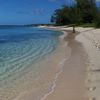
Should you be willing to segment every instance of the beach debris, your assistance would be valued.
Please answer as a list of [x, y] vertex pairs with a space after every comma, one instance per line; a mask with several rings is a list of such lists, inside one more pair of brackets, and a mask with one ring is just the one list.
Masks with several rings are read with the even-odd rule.
[[100, 44], [97, 42], [95, 42], [95, 46], [99, 51], [100, 49]]
[[100, 69], [93, 69], [95, 70], [91, 70], [94, 72], [100, 72]]
[[94, 87], [89, 87], [88, 90], [90, 91], [94, 91], [96, 89], [95, 85]]
[[99, 51], [100, 49], [100, 44], [98, 47]]
[[92, 82], [92, 80], [90, 79], [88, 79], [87, 82]]
[[89, 100], [96, 100], [96, 98], [94, 97], [90, 97]]

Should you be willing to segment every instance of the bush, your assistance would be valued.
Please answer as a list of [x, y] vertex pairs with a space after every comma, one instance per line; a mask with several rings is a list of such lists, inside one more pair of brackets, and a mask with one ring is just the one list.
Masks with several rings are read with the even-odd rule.
[[99, 20], [95, 22], [95, 26], [96, 28], [100, 28], [100, 20]]
[[98, 9], [98, 10], [95, 21], [94, 24], [95, 22], [95, 27], [98, 28], [100, 28], [100, 9]]

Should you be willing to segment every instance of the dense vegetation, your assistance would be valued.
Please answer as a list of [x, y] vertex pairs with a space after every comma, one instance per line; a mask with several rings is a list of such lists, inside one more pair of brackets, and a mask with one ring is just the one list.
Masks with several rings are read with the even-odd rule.
[[97, 8], [96, 5], [96, 0], [74, 0], [76, 1], [72, 4], [74, 5], [69, 6], [65, 5], [60, 8], [56, 10], [55, 11], [52, 17], [51, 18], [51, 22], [52, 22], [56, 25], [74, 25], [72, 26], [81, 25], [85, 25], [85, 24], [89, 25], [93, 26], [92, 25], [96, 27], [100, 27], [100, 8]]

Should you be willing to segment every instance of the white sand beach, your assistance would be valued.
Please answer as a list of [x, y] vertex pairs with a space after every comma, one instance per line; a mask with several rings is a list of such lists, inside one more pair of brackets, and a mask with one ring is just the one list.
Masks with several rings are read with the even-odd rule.
[[[75, 29], [81, 34], [78, 34], [72, 41], [68, 36], [67, 41], [71, 44], [68, 46], [70, 46], [72, 50], [72, 54], [69, 60], [65, 62], [64, 66], [64, 70], [63, 72], [57, 81], [57, 85], [54, 92], [47, 97], [46, 100], [82, 100], [100, 100], [100, 94], [99, 96], [100, 90], [100, 29], [88, 28], [83, 28], [79, 27]], [[48, 28], [59, 30], [72, 30], [72, 28], [54, 27], [50, 27]], [[69, 38], [69, 41], [68, 39]]]
[[86, 83], [88, 90], [88, 94], [89, 100], [100, 100], [100, 94], [99, 96], [100, 90], [100, 29], [88, 28], [84, 29], [80, 28], [76, 29], [80, 32], [82, 33], [75, 38], [82, 43], [88, 55], [88, 59], [89, 59], [87, 70], [88, 74], [86, 81]]
[[[60, 27], [50, 27], [44, 26], [41, 28], [46, 28], [64, 32], [64, 35], [60, 36], [60, 46], [58, 50], [55, 54], [50, 56], [48, 60], [47, 58], [45, 63], [44, 61], [40, 63], [43, 66], [49, 66], [50, 70], [47, 71], [49, 72], [44, 72], [46, 76], [42, 76], [45, 77], [45, 80], [42, 80], [41, 83], [40, 87], [41, 87], [45, 86], [45, 82], [51, 82], [52, 86], [49, 88], [49, 92], [47, 89], [44, 93], [44, 89], [43, 91], [43, 94], [41, 95], [41, 99], [38, 100], [100, 100], [100, 95], [99, 97], [100, 89], [100, 46], [100, 29], [88, 28], [82, 28], [80, 27], [76, 28], [77, 33], [72, 33], [72, 28]], [[34, 100], [36, 99], [34, 93], [34, 88], [30, 90], [25, 92], [20, 95], [15, 99], [13, 100]], [[58, 67], [60, 68], [57, 73], [55, 71], [57, 71]]]

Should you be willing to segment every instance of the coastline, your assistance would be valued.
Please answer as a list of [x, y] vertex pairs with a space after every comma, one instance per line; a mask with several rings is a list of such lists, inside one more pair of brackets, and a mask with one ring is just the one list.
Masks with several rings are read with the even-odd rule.
[[64, 40], [68, 42], [68, 46], [71, 50], [71, 55], [69, 59], [64, 62], [63, 70], [59, 77], [58, 78], [56, 82], [56, 85], [55, 90], [44, 99], [42, 100], [61, 100], [61, 99], [65, 100], [69, 99], [67, 100], [87, 100], [88, 96], [87, 98], [87, 91], [85, 86], [86, 86], [85, 82], [86, 78], [87, 70], [86, 72], [87, 66], [87, 60], [89, 60], [85, 58], [87, 58], [87, 55], [84, 48], [81, 43], [76, 40], [75, 39], [78, 34], [73, 34], [70, 28], [68, 29], [69, 28], [55, 27], [44, 27], [47, 28], [55, 30], [63, 31], [65, 35], [66, 34], [68, 35], [66, 36], [61, 36], [65, 39]]
[[[70, 41], [70, 47], [71, 46], [73, 51], [72, 52], [75, 56], [75, 51], [74, 51], [77, 47], [78, 45], [80, 49], [76, 50], [78, 51], [83, 49], [84, 50], [83, 53], [85, 57], [85, 59], [83, 56], [83, 62], [84, 60], [83, 64], [81, 63], [80, 68], [82, 64], [82, 66], [85, 65], [85, 67], [83, 71], [81, 67], [82, 74], [81, 72], [79, 75], [82, 75], [83, 72], [83, 81], [82, 80], [83, 85], [82, 85], [79, 92], [78, 91], [77, 89], [75, 92], [75, 86], [73, 83], [71, 87], [69, 88], [70, 84], [72, 84], [69, 82], [64, 80], [69, 77], [67, 77], [67, 73], [66, 75], [68, 69], [66, 68], [67, 64], [67, 62], [65, 62], [64, 69], [63, 73], [62, 73], [58, 79], [57, 84], [57, 86], [53, 94], [52, 94], [45, 100], [61, 100], [63, 97], [63, 100], [66, 100], [68, 97], [68, 100], [75, 100], [75, 96], [76, 95], [76, 98], [81, 96], [83, 93], [84, 95], [84, 97], [80, 99], [79, 98], [77, 99], [76, 100], [94, 100], [100, 100], [100, 95], [99, 97], [100, 89], [100, 58], [100, 29], [91, 28], [87, 28], [77, 27], [76, 30], [81, 34], [79, 34], [73, 39], [75, 40], [74, 43], [77, 41], [80, 44], [74, 45], [70, 38], [70, 34], [68, 37], [67, 35], [67, 41], [69, 41]], [[54, 29], [61, 30], [72, 30], [72, 28], [71, 27], [67, 28], [63, 27], [50, 27], [50, 29]], [[72, 80], [68, 79], [72, 82], [75, 82], [75, 80]], [[83, 87], [84, 94], [83, 92], [82, 92], [82, 87]], [[74, 59], [73, 55], [71, 58], [72, 59]], [[72, 89], [71, 93], [69, 93], [71, 88], [71, 91]], [[82, 62], [82, 59], [80, 58], [79, 61], [81, 60]], [[74, 75], [72, 78], [77, 76]], [[79, 82], [76, 84], [80, 85]], [[76, 94], [76, 93], [77, 91], [79, 94]], [[76, 54], [79, 55], [79, 52]], [[68, 90], [67, 92], [67, 88], [68, 86]], [[74, 94], [74, 98], [72, 98], [73, 96]], [[80, 55], [81, 58], [82, 56], [80, 53], [81, 57]], [[73, 62], [72, 60], [71, 63]], [[70, 66], [69, 64], [68, 66]], [[73, 66], [72, 64], [71, 66]]]
[[88, 55], [88, 62], [89, 60], [88, 64], [87, 73], [86, 83], [86, 87], [88, 91], [88, 94], [89, 100], [100, 100], [100, 95], [99, 97], [100, 89], [100, 29], [91, 28], [87, 28], [83, 29], [85, 28], [81, 29], [83, 28], [78, 29], [80, 28], [76, 29], [82, 33], [78, 36], [77, 37], [76, 39], [82, 43]]
[[[64, 39], [64, 38], [67, 34], [66, 32], [60, 36], [59, 36], [58, 40], [59, 38], [59, 44], [56, 49], [56, 50], [46, 57], [44, 57], [44, 59], [39, 62], [38, 61], [38, 66], [40, 67], [44, 67], [42, 68], [46, 70], [42, 70], [42, 74], [40, 74], [38, 83], [36, 83], [36, 87], [34, 83], [32, 86], [32, 83], [29, 89], [25, 90], [18, 95], [17, 98], [13, 99], [14, 100], [45, 100], [48, 95], [53, 93], [56, 87], [56, 83], [58, 78], [61, 74], [63, 70], [63, 66], [64, 62], [70, 58], [70, 52], [71, 54], [70, 48], [66, 45], [68, 44]], [[27, 80], [29, 81], [31, 80], [28, 80], [28, 77]], [[30, 75], [27, 76], [30, 77]], [[38, 80], [37, 78], [36, 80]]]
[[[55, 53], [51, 54], [49, 57], [49, 59], [45, 59], [46, 61], [47, 62], [44, 61], [40, 62], [40, 65], [45, 67], [47, 69], [46, 66], [51, 69], [43, 71], [44, 75], [48, 75], [46, 76], [41, 76], [40, 87], [45, 87], [47, 82], [49, 83], [50, 82], [51, 83], [50, 87], [44, 90], [42, 90], [42, 94], [40, 93], [40, 97], [37, 98], [39, 99], [37, 99], [34, 97], [39, 95], [38, 92], [34, 94], [34, 86], [33, 88], [23, 92], [15, 99], [13, 100], [63, 100], [88, 100], [99, 100], [100, 97], [99, 96], [100, 87], [99, 82], [100, 81], [99, 74], [99, 68], [100, 63], [99, 62], [100, 58], [99, 54], [100, 52], [99, 43], [100, 35], [98, 34], [100, 31], [100, 29], [86, 28], [82, 28], [80, 27], [76, 28], [76, 31], [80, 33], [78, 34], [72, 34], [71, 29], [72, 31], [72, 28], [58, 27], [49, 27], [45, 26], [47, 27], [42, 27], [40, 28], [45, 28], [57, 31], [61, 31], [65, 33], [59, 37], [60, 43], [60, 44]], [[93, 34], [96, 33], [97, 31], [97, 34]], [[55, 74], [56, 72], [56, 76]]]
[[[59, 36], [58, 38], [59, 33], [60, 32], [57, 32], [58, 34], [54, 39], [58, 39], [55, 41], [57, 45], [55, 45], [54, 50], [55, 51], [51, 52], [44, 56], [40, 58], [37, 62], [32, 64], [32, 65], [27, 66], [28, 70], [24, 70], [24, 72], [19, 70], [18, 73], [15, 78], [14, 76], [14, 80], [12, 79], [13, 77], [7, 79], [9, 80], [5, 81], [4, 82], [4, 87], [5, 88], [0, 88], [0, 98], [3, 100], [40, 100], [44, 95], [53, 90], [54, 85], [56, 80], [62, 71], [62, 66], [64, 61], [67, 56], [68, 59], [70, 55], [70, 51], [68, 47], [67, 49], [67, 43], [61, 39], [64, 34], [61, 34], [60, 38]], [[45, 45], [43, 41], [41, 44], [44, 45]], [[45, 47], [48, 48], [49, 44]], [[30, 51], [31, 50], [28, 50], [28, 54]], [[29, 61], [26, 61], [26, 65], [28, 62]], [[21, 72], [21, 76], [20, 77], [20, 73], [19, 72]], [[48, 52], [50, 49], [49, 47]], [[53, 48], [53, 47], [54, 46], [50, 47]], [[41, 53], [43, 54], [42, 51]], [[44, 50], [43, 48], [42, 50]], [[34, 52], [33, 53], [34, 55]], [[0, 84], [1, 85], [1, 82]], [[1, 86], [2, 87], [3, 85]]]

